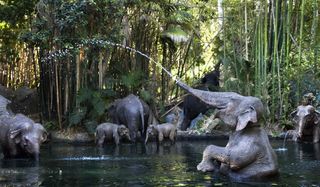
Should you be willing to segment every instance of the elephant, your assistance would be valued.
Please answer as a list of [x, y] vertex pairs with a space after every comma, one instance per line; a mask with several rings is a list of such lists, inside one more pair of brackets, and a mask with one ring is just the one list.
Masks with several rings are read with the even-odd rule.
[[176, 138], [177, 134], [177, 130], [176, 126], [170, 123], [165, 123], [161, 124], [155, 125], [150, 125], [147, 129], [146, 137], [145, 142], [146, 145], [149, 137], [150, 136], [152, 137], [156, 135], [158, 144], [160, 144], [164, 139], [165, 138], [169, 138], [172, 143], [175, 143]]
[[[192, 120], [196, 118], [200, 113], [204, 114], [210, 109], [214, 109], [214, 107], [205, 103], [198, 98], [194, 96], [189, 94], [184, 97], [183, 102], [183, 110], [184, 116], [183, 120], [181, 124], [181, 130], [185, 130], [189, 127]], [[219, 87], [219, 81], [220, 73], [219, 69], [220, 65], [220, 62], [215, 66], [214, 71], [211, 72], [206, 74], [201, 80], [201, 86], [198, 86], [195, 88], [203, 90], [217, 91]]]
[[130, 134], [130, 138], [132, 142], [135, 142], [138, 136], [145, 136], [145, 132], [148, 125], [149, 124], [153, 123], [157, 123], [157, 122], [151, 110], [148, 105], [136, 96], [132, 94], [131, 94], [126, 97], [121, 99], [119, 99], [115, 100], [108, 108], [108, 113], [111, 118], [113, 123], [119, 124], [123, 124], [127, 127], [129, 128]]
[[48, 134], [44, 127], [40, 124], [35, 122], [26, 116], [22, 114], [17, 114], [13, 115], [4, 115], [0, 116], [0, 129], [1, 127], [0, 136], [0, 141], [2, 148], [3, 153], [5, 158], [33, 158], [37, 160], [39, 159], [40, 149], [41, 144], [46, 141]]
[[202, 100], [204, 102], [217, 108], [217, 115], [232, 131], [229, 137], [229, 141], [225, 147], [210, 145], [206, 147], [203, 153], [202, 161], [197, 165], [197, 169], [204, 172], [209, 171], [217, 171], [237, 180], [257, 179], [266, 178], [278, 175], [279, 171], [278, 166], [277, 157], [270, 144], [266, 131], [260, 126], [264, 121], [265, 109], [260, 99], [252, 96], [245, 96], [232, 92], [213, 92], [194, 89], [178, 80], [177, 79], [177, 84], [183, 89]]
[[314, 143], [315, 143], [319, 142], [320, 136], [320, 125], [319, 127], [320, 119], [320, 112], [315, 109], [312, 105], [301, 105], [297, 107], [297, 109], [290, 114], [296, 127], [293, 134], [292, 139], [295, 141], [301, 140], [302, 141], [310, 141], [310, 140]]
[[123, 125], [119, 125], [111, 123], [103, 123], [99, 125], [98, 125], [96, 129], [95, 136], [96, 140], [96, 144], [100, 147], [102, 147], [105, 141], [114, 140], [115, 144], [118, 145], [119, 145], [120, 141], [120, 139], [125, 138], [126, 138], [130, 141], [129, 129], [125, 126]]

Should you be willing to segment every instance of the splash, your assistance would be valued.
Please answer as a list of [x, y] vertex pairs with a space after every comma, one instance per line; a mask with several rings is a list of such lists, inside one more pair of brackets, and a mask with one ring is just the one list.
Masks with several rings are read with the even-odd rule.
[[[85, 45], [90, 45], [102, 47], [110, 46], [119, 47], [130, 51], [138, 54], [146, 58], [155, 64], [160, 68], [166, 72], [176, 83], [181, 82], [180, 78], [179, 78], [175, 76], [169, 71], [165, 68], [158, 62], [153, 59], [140, 51], [125, 45], [109, 41], [98, 39], [86, 39], [88, 40], [83, 40], [80, 44], [76, 44], [76, 48], [78, 49], [84, 46]], [[57, 59], [71, 54], [72, 50], [73, 49], [61, 49], [63, 50], [58, 50], [51, 53], [45, 58], [42, 59], [42, 62], [45, 62]]]
[[148, 158], [139, 157], [135, 158], [129, 157], [131, 158], [127, 157], [113, 157], [107, 156], [93, 157], [89, 157], [83, 156], [85, 157], [74, 157], [60, 158], [55, 160], [70, 161], [104, 161], [108, 160], [112, 161], [123, 160], [143, 160]]
[[285, 147], [286, 141], [287, 136], [289, 131], [288, 130], [285, 134], [283, 144], [281, 148], [274, 149], [276, 150], [274, 151], [280, 151], [278, 152], [287, 151], [287, 148]]

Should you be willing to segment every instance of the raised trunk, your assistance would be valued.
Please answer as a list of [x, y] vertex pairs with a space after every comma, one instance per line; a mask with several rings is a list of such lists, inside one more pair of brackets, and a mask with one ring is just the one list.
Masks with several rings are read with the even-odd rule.
[[235, 100], [240, 100], [244, 97], [236, 93], [230, 92], [216, 92], [206, 91], [195, 89], [192, 88], [185, 84], [180, 81], [177, 82], [177, 83], [181, 88], [185, 90], [191, 94], [195, 96], [207, 104], [215, 107], [219, 109], [222, 109], [227, 107], [228, 103], [229, 103]]
[[298, 134], [301, 139], [303, 135], [303, 131], [305, 126], [305, 120], [301, 119], [300, 119], [298, 124], [299, 126]]

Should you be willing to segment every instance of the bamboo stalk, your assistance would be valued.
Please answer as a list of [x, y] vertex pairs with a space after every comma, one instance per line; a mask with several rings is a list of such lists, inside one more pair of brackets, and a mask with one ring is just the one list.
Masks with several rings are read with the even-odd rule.
[[297, 94], [298, 102], [301, 96], [301, 77], [302, 71], [301, 64], [302, 48], [302, 42], [303, 32], [304, 16], [304, 10], [305, 0], [301, 0], [301, 5], [300, 24], [299, 35], [299, 39], [298, 56], [298, 77], [299, 75], [298, 82], [298, 90]]

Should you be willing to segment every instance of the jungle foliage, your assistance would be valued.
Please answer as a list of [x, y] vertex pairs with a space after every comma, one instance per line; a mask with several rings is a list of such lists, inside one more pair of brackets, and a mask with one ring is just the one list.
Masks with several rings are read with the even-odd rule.
[[14, 88], [24, 85], [38, 89], [41, 96], [42, 115], [45, 120], [56, 121], [59, 129], [77, 125], [91, 127], [104, 119], [106, 106], [115, 99], [123, 97], [130, 93], [138, 94], [157, 111], [157, 115], [164, 112], [165, 107], [178, 99], [183, 93], [163, 70], [141, 55], [117, 46], [107, 45], [101, 41], [108, 41], [131, 47], [147, 55], [159, 63], [165, 68], [191, 85], [195, 84], [205, 73], [211, 71], [217, 62], [222, 62], [221, 75], [222, 91], [234, 91], [244, 95], [253, 95], [261, 98], [269, 108], [271, 114], [269, 119], [272, 124], [285, 122], [289, 113], [299, 102], [304, 93], [312, 92], [320, 101], [319, 68], [320, 33], [319, 28], [319, 0], [273, 0], [269, 1], [253, 0], [233, 0], [229, 1], [217, 0], [102, 0], [34, 0], [27, 1], [10, 0], [0, 0], [0, 59], [1, 64], [0, 81], [3, 85]]

